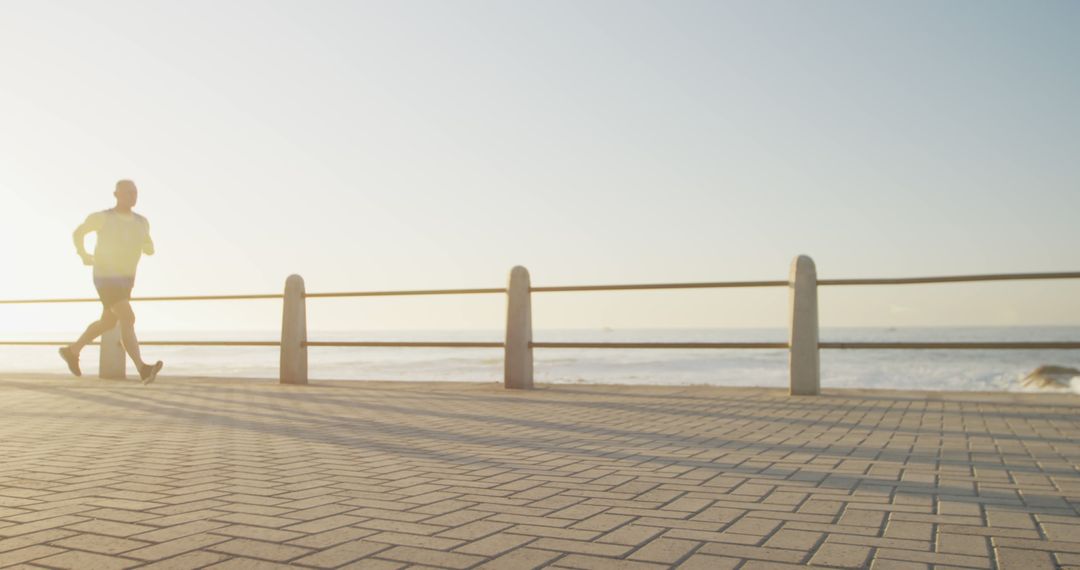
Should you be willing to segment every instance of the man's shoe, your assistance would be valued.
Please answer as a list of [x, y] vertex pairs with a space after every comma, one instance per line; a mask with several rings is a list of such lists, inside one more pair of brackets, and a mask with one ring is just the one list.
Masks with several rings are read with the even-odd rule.
[[66, 363], [69, 369], [74, 376], [79, 377], [81, 376], [81, 370], [79, 364], [79, 354], [72, 352], [69, 346], [66, 346], [59, 348], [59, 355]]
[[164, 365], [162, 361], [158, 361], [152, 365], [145, 365], [139, 370], [142, 384], [146, 385], [153, 382]]

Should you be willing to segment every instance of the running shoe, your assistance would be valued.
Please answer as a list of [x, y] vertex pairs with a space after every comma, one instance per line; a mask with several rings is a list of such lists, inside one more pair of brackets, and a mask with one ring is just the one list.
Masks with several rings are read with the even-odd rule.
[[79, 363], [79, 355], [73, 352], [67, 345], [63, 347], [59, 348], [59, 355], [64, 360], [72, 374], [78, 378], [82, 375]]
[[144, 365], [140, 371], [141, 382], [145, 385], [153, 382], [164, 365], [162, 361], [158, 361], [152, 365]]

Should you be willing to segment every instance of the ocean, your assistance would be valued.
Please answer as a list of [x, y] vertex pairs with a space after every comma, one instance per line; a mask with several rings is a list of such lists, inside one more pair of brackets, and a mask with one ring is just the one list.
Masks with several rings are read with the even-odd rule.
[[[535, 380], [542, 383], [693, 385], [785, 387], [788, 383], [786, 350], [670, 349], [558, 349], [538, 348], [534, 350]], [[1080, 350], [823, 350], [821, 355], [822, 387], [989, 391], [1019, 390], [1019, 380], [1038, 365], [1053, 364], [1080, 368]], [[502, 350], [497, 348], [357, 348], [313, 347], [309, 349], [309, 375], [310, 379], [362, 380], [502, 382]], [[142, 350], [146, 359], [166, 361], [162, 377], [174, 376], [275, 378], [279, 372], [277, 347], [146, 347]], [[950, 327], [946, 328], [823, 328], [821, 341], [1080, 341], [1080, 327]], [[535, 330], [534, 341], [601, 342], [715, 342], [738, 341], [784, 342], [787, 335], [786, 329], [707, 329]], [[309, 340], [399, 341], [502, 341], [503, 331], [385, 330], [309, 331]], [[53, 347], [0, 346], [0, 373], [39, 372], [66, 372]], [[140, 331], [141, 340], [278, 340], [278, 331]], [[82, 353], [83, 374], [96, 375], [98, 348], [92, 345]], [[74, 333], [37, 333], [31, 340], [69, 340]], [[9, 336], [3, 340], [30, 340]]]

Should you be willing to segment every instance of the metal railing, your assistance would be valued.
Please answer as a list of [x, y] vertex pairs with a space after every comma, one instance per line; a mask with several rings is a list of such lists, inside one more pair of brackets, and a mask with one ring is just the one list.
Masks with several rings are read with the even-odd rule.
[[[533, 383], [532, 349], [536, 348], [615, 349], [748, 349], [789, 350], [791, 394], [817, 394], [820, 390], [819, 350], [824, 349], [922, 350], [931, 349], [960, 350], [983, 349], [991, 350], [1080, 349], [1080, 342], [1044, 341], [1005, 342], [822, 342], [818, 340], [817, 291], [818, 286], [862, 286], [1034, 280], [1080, 279], [1080, 272], [1023, 273], [897, 278], [817, 279], [813, 260], [801, 255], [793, 261], [789, 280], [585, 285], [531, 287], [527, 269], [519, 266], [512, 269], [508, 288], [442, 289], [305, 293], [302, 277], [290, 276], [283, 294], [267, 294], [133, 297], [132, 302], [283, 299], [282, 341], [224, 340], [188, 341], [172, 340], [140, 342], [149, 346], [174, 346], [277, 347], [281, 350], [280, 382], [303, 384], [307, 382], [307, 348], [312, 347], [490, 348], [504, 348], [504, 385], [508, 388], [531, 388]], [[790, 289], [790, 315], [789, 342], [533, 342], [531, 323], [531, 294], [537, 293], [726, 288], [757, 288], [785, 287]], [[506, 342], [400, 341], [308, 341], [306, 327], [306, 299], [389, 296], [461, 295], [468, 294], [507, 294]], [[100, 343], [101, 370], [123, 371], [125, 356], [115, 329], [105, 335]], [[95, 298], [0, 300], [0, 304], [99, 303]], [[0, 346], [62, 346], [64, 341], [0, 341]]]

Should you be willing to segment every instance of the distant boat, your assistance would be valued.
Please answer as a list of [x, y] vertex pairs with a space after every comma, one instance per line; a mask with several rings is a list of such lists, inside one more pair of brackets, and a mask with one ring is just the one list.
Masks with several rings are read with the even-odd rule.
[[1066, 388], [1070, 388], [1073, 378], [1080, 378], [1080, 370], [1075, 368], [1050, 365], [1044, 365], [1037, 368], [1026, 376], [1021, 382], [1024, 387], [1051, 388], [1049, 387]]

